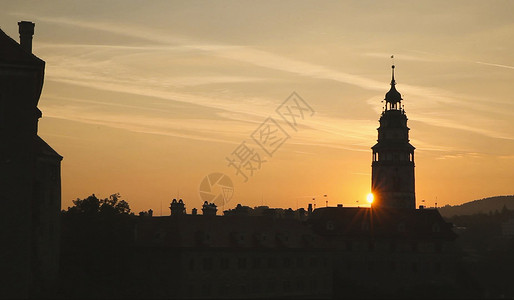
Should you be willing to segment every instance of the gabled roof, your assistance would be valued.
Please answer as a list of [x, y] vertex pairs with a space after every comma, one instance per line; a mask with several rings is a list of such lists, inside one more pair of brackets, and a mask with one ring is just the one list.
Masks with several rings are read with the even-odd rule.
[[56, 158], [61, 161], [63, 157], [60, 155], [40, 137], [36, 135], [36, 145], [37, 153], [38, 155], [42, 155], [48, 157]]
[[4, 32], [0, 28], [0, 64], [28, 65], [35, 65], [37, 66], [44, 65], [44, 61], [40, 59], [33, 54], [26, 51], [20, 46], [20, 44], [10, 37]]

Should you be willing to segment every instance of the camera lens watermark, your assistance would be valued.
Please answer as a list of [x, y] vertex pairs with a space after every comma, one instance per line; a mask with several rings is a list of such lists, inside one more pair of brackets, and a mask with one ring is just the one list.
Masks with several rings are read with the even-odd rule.
[[215, 172], [208, 175], [204, 177], [200, 184], [199, 189], [199, 193], [202, 201], [207, 201], [208, 203], [212, 203], [222, 207], [230, 201], [232, 197], [234, 192], [234, 188], [233, 183], [230, 177], [224, 174], [219, 172]]
[[[262, 156], [256, 149], [251, 147], [244, 141], [234, 149], [230, 156], [225, 158], [228, 163], [227, 166], [234, 168], [236, 176], [241, 176], [246, 183], [249, 178], [253, 176], [256, 171], [261, 169], [263, 163], [266, 162], [265, 156], [271, 157], [291, 136], [273, 117], [267, 117], [250, 136], [255, 144], [261, 148], [264, 152]], [[275, 111], [282, 119], [287, 124], [296, 132], [300, 122], [308, 117], [313, 116], [315, 112], [295, 91], [282, 104], [277, 107]]]

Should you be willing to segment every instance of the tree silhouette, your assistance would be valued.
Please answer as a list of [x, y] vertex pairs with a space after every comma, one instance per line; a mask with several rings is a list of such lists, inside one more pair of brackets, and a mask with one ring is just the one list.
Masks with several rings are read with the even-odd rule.
[[122, 200], [120, 200], [121, 196], [118, 192], [114, 194], [110, 195], [109, 198], [104, 199], [100, 201], [100, 207], [99, 209], [100, 213], [121, 214], [128, 214], [130, 213], [130, 209], [129, 205], [126, 201]]
[[127, 262], [132, 261], [132, 245], [133, 241], [135, 216], [131, 213], [129, 203], [121, 199], [120, 193], [115, 193], [104, 199], [100, 199], [94, 194], [82, 199], [78, 198], [73, 201], [74, 206], [62, 211], [61, 252], [60, 266], [62, 294], [64, 298], [102, 298], [107, 299], [120, 297], [128, 293], [131, 288], [128, 284], [131, 265]]
[[114, 215], [121, 214], [130, 214], [131, 209], [127, 201], [121, 199], [120, 193], [115, 193], [104, 199], [98, 199], [95, 194], [93, 194], [83, 199], [78, 198], [73, 201], [74, 207], [69, 207], [66, 213], [75, 214], [93, 215], [96, 214]]

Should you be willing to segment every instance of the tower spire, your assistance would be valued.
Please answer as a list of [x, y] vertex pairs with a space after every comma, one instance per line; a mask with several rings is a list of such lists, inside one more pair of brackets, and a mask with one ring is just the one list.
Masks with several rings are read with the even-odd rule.
[[390, 82], [391, 87], [389, 91], [387, 92], [385, 96], [386, 104], [386, 110], [391, 110], [391, 109], [395, 110], [400, 108], [400, 103], [402, 99], [401, 94], [397, 91], [395, 87], [396, 83], [394, 75], [395, 67], [394, 63], [391, 68], [392, 68], [392, 75], [391, 84]]
[[391, 66], [392, 70], [392, 75], [391, 86], [396, 85], [396, 84], [394, 76], [395, 65], [394, 64]]

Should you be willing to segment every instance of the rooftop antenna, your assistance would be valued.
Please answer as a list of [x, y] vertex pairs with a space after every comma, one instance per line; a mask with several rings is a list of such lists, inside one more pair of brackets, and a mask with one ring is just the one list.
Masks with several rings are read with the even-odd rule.
[[162, 216], [162, 200], [161, 198], [160, 205], [160, 216]]

